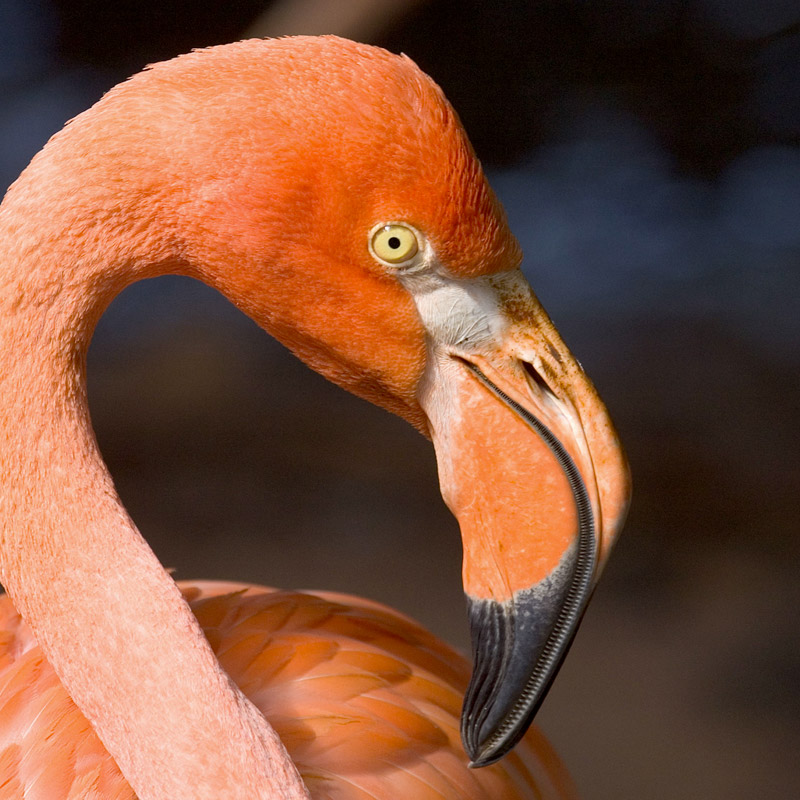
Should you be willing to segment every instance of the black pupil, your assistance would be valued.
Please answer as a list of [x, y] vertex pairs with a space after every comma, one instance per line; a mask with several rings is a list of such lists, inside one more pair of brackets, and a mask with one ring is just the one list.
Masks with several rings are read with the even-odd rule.
[[402, 245], [400, 240], [398, 236], [393, 236], [388, 239], [388, 246], [392, 249], [397, 249]]

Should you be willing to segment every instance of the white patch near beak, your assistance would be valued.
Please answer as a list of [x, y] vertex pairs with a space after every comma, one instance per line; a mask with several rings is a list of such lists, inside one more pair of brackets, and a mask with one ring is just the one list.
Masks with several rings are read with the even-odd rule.
[[508, 328], [508, 321], [500, 309], [497, 286], [507, 275], [511, 280], [513, 273], [496, 274], [469, 279], [454, 278], [440, 266], [431, 266], [427, 269], [406, 273], [398, 272], [397, 277], [412, 296], [424, 327], [435, 344], [461, 350], [474, 352], [502, 339]]

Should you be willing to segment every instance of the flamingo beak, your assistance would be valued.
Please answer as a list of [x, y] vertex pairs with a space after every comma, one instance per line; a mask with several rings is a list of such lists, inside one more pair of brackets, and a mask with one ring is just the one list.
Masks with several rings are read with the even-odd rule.
[[507, 753], [524, 734], [544, 698], [568, 650], [600, 572], [626, 514], [631, 489], [627, 463], [605, 407], [577, 361], [571, 355], [519, 271], [469, 281], [452, 281], [415, 298], [428, 331], [429, 359], [419, 393], [436, 450], [443, 497], [459, 521], [464, 547], [463, 575], [471, 629], [474, 667], [462, 710], [462, 740], [473, 767], [489, 765]]

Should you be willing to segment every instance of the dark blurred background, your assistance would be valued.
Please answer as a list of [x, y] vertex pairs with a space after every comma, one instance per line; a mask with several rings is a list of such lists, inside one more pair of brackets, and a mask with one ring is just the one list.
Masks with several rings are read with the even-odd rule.
[[[538, 718], [574, 773], [585, 799], [790, 798], [800, 797], [800, 683], [798, 539], [800, 300], [800, 8], [797, 0], [498, 0], [397, 0], [234, 0], [1, 0], [0, 5], [0, 184], [8, 185], [52, 132], [132, 71], [185, 50], [254, 35], [335, 32], [408, 53], [441, 84], [460, 114], [523, 243], [529, 279], [610, 406], [630, 455], [636, 487], [632, 514], [565, 666]], [[189, 280], [166, 278], [133, 286], [116, 301], [101, 322], [89, 357], [91, 407], [99, 439], [124, 501], [162, 561], [181, 577], [216, 577], [284, 586], [338, 589], [380, 599], [411, 614], [457, 645], [466, 646], [457, 527], [439, 498], [432, 447], [408, 426], [314, 376], [213, 292]]]

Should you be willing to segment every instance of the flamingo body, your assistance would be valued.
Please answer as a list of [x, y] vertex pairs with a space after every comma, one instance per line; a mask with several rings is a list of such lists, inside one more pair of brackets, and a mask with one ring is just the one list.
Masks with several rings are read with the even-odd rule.
[[[205, 582], [180, 585], [224, 669], [273, 725], [297, 766], [314, 800], [394, 800], [401, 796], [418, 800], [522, 800], [526, 798], [567, 800], [575, 796], [569, 777], [545, 738], [533, 727], [522, 744], [504, 762], [478, 771], [467, 768], [459, 737], [459, 711], [470, 670], [465, 658], [416, 623], [379, 603], [335, 593], [284, 592], [246, 585]], [[135, 795], [84, 716], [77, 709], [8, 597], [0, 597], [0, 800], [134, 800]]]

